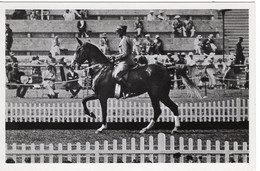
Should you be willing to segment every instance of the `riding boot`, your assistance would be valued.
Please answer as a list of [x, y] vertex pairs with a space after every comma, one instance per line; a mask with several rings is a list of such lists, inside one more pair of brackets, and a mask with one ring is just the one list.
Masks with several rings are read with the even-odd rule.
[[127, 81], [122, 78], [118, 79], [119, 83], [127, 89], [127, 91], [125, 92], [123, 92], [123, 97], [121, 98], [125, 99], [126, 98], [135, 96], [135, 94], [133, 90], [132, 90], [130, 86], [127, 82], [125, 82]]

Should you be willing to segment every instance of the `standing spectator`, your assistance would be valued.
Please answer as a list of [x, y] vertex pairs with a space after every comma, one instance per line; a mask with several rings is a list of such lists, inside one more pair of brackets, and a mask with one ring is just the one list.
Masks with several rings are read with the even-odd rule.
[[244, 63], [246, 67], [245, 66], [246, 78], [246, 83], [244, 85], [245, 89], [249, 89], [249, 58], [246, 58], [245, 61], [245, 63]]
[[202, 50], [201, 52], [202, 46], [202, 37], [203, 36], [199, 35], [195, 38], [194, 43], [194, 49], [196, 54], [202, 55]]
[[133, 41], [133, 54], [136, 55], [140, 55], [142, 49], [140, 48], [142, 48], [141, 41], [138, 37], [139, 36], [135, 35]]
[[102, 54], [109, 55], [109, 42], [107, 38], [106, 33], [104, 33], [100, 35], [99, 45], [100, 47], [99, 46], [100, 50], [104, 53]]
[[138, 37], [142, 37], [141, 36], [143, 29], [143, 23], [141, 22], [139, 17], [137, 17], [137, 19], [134, 24], [134, 28], [136, 32], [136, 34]]
[[12, 19], [27, 19], [27, 15], [26, 10], [15, 10], [13, 14], [12, 15]]
[[78, 32], [78, 37], [84, 37], [82, 38], [87, 37], [89, 36], [86, 34], [86, 21], [81, 17], [79, 21], [77, 22], [77, 26], [79, 33]]
[[13, 34], [12, 29], [11, 29], [9, 24], [6, 24], [5, 39], [6, 37], [5, 41], [6, 47], [6, 54], [9, 54], [10, 53], [13, 41]]
[[183, 33], [183, 28], [184, 24], [183, 23], [180, 19], [180, 17], [181, 16], [177, 15], [173, 18], [176, 20], [174, 20], [172, 25], [175, 38], [176, 37], [182, 37]]
[[72, 15], [73, 14], [71, 14], [69, 9], [66, 9], [63, 14], [64, 20], [67, 21], [72, 21], [73, 20]]
[[32, 10], [34, 11], [31, 11], [30, 17], [29, 15], [30, 20], [37, 20], [36, 11]]
[[211, 53], [215, 53], [217, 47], [215, 46], [213, 38], [213, 34], [210, 34], [208, 37], [208, 39], [205, 39], [202, 43], [202, 49], [205, 55], [209, 55]]
[[160, 9], [159, 14], [157, 17], [160, 21], [166, 21], [167, 19], [164, 15], [164, 11], [161, 11]]
[[12, 52], [10, 52], [10, 58], [7, 58], [6, 61], [6, 74], [8, 77], [8, 73], [13, 70], [13, 66], [18, 65], [18, 61], [16, 57], [14, 57], [14, 53]]
[[36, 20], [41, 20], [41, 10], [35, 10]]
[[149, 14], [147, 16], [147, 21], [154, 21], [156, 18], [155, 14], [154, 16], [154, 11], [152, 10], [150, 10]]
[[78, 10], [79, 16], [80, 14], [83, 19], [87, 19], [88, 17], [88, 11], [87, 10], [81, 9], [82, 10]]
[[43, 80], [42, 85], [43, 83], [43, 86], [47, 88], [49, 92], [48, 96], [50, 99], [54, 98], [58, 98], [58, 93], [54, 91], [55, 89], [55, 78], [56, 72], [54, 68], [55, 68], [54, 66], [50, 65], [48, 65], [47, 68], [48, 69], [44, 71], [42, 75]]
[[75, 21], [76, 17], [79, 18], [81, 18], [81, 15], [77, 12], [78, 11], [73, 9], [68, 11], [71, 13], [72, 19], [73, 21], [74, 19]]
[[146, 38], [143, 43], [144, 49], [145, 47], [146, 54], [151, 55], [155, 54], [154, 53], [154, 44], [152, 40], [150, 38], [150, 34], [146, 34], [145, 36]]
[[[70, 81], [65, 84], [67, 92], [69, 90], [72, 94], [71, 98], [75, 98], [79, 92], [82, 88], [79, 84], [78, 81], [79, 77], [78, 73], [75, 72], [73, 67], [71, 66], [68, 67], [69, 71], [66, 75], [67, 79], [67, 81]], [[72, 90], [75, 89], [76, 89], [76, 91]]]
[[209, 77], [210, 78], [209, 81], [209, 87], [212, 89], [214, 89], [216, 84], [216, 79], [214, 74], [216, 73], [216, 69], [214, 63], [214, 56], [215, 54], [213, 53], [209, 53], [211, 54], [207, 55], [202, 64], [203, 65], [204, 65], [206, 69], [206, 73]]
[[188, 68], [189, 75], [190, 75], [192, 79], [194, 78], [194, 80], [193, 80], [195, 84], [198, 85], [199, 81], [196, 77], [195, 79], [197, 72], [198, 74], [196, 66], [196, 62], [194, 58], [194, 54], [191, 52], [190, 51], [186, 59], [186, 64]]
[[192, 20], [192, 17], [191, 16], [187, 16], [186, 19], [185, 21], [184, 19], [184, 33], [183, 31], [184, 37], [193, 37], [195, 33], [195, 28], [194, 24]]
[[61, 54], [61, 50], [65, 49], [62, 47], [61, 48], [61, 43], [58, 36], [55, 36], [53, 41], [52, 44], [50, 52], [51, 52], [52, 56], [60, 55]]
[[182, 80], [179, 79], [181, 79], [181, 75], [184, 75], [181, 73], [186, 72], [187, 69], [186, 64], [185, 57], [186, 55], [183, 51], [179, 56], [178, 54], [178, 58], [179, 58], [177, 62], [176, 62], [178, 69], [176, 69], [176, 71], [177, 85], [178, 89], [180, 89], [184, 88]]
[[[236, 53], [235, 64], [244, 64], [245, 58], [243, 53], [244, 47], [241, 46], [243, 45], [241, 45], [243, 41], [243, 37], [239, 37], [239, 40], [237, 44], [236, 45]], [[236, 74], [240, 73], [240, 69], [239, 67], [235, 67], [235, 72]]]
[[41, 10], [41, 19], [44, 20], [49, 20], [50, 18], [50, 11], [46, 9], [42, 9], [44, 10]]
[[[14, 65], [16, 66], [13, 66], [13, 70], [8, 73], [8, 77], [9, 83], [22, 84], [21, 80], [21, 76], [25, 75], [25, 73], [19, 71], [18, 69], [18, 65]], [[25, 95], [28, 89], [28, 87], [26, 86], [20, 85], [15, 86], [17, 89], [16, 93], [16, 97], [20, 98], [24, 98]]]
[[155, 54], [159, 55], [163, 55], [164, 54], [163, 47], [163, 43], [158, 34], [157, 36], [156, 34], [154, 42], [155, 50]]

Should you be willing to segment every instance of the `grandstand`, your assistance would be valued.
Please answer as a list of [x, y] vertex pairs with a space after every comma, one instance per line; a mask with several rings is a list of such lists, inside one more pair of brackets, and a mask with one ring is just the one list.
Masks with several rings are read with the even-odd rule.
[[[208, 34], [213, 34], [216, 38], [216, 44], [218, 48], [217, 54], [221, 54], [222, 50], [222, 20], [220, 19], [216, 10], [164, 10], [169, 20], [164, 22], [157, 21], [149, 22], [145, 20], [149, 10], [88, 10], [87, 27], [89, 38], [93, 44], [98, 44], [98, 37], [100, 33], [106, 32], [110, 43], [112, 53], [118, 51], [118, 44], [119, 40], [114, 31], [117, 24], [124, 24], [128, 26], [128, 33], [129, 37], [133, 37], [134, 33], [134, 21], [137, 16], [143, 19], [144, 29], [144, 33], [150, 33], [152, 38], [158, 33], [164, 42], [164, 49], [168, 52], [188, 52], [193, 51], [193, 46], [194, 38], [174, 38], [172, 32], [171, 21], [176, 14], [181, 15], [183, 21], [188, 14], [193, 18], [196, 29], [196, 35], [201, 34], [205, 39]], [[6, 10], [6, 23], [9, 23], [13, 31], [14, 35], [13, 34], [14, 40], [12, 50], [18, 55], [46, 55], [50, 49], [51, 45], [51, 41], [54, 36], [59, 36], [63, 45], [68, 51], [65, 55], [72, 55], [72, 54], [76, 47], [75, 36], [77, 36], [77, 32], [76, 21], [64, 21], [62, 15], [64, 11], [62, 10], [50, 10], [50, 20], [12, 20], [11, 17], [13, 10]], [[159, 10], [155, 10], [155, 14], [157, 14]], [[27, 14], [31, 13], [27, 10]], [[225, 44], [228, 44], [227, 39]]]

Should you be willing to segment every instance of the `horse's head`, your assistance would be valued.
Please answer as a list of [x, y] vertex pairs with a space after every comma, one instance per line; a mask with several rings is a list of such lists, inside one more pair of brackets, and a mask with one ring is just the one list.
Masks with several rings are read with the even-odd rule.
[[87, 48], [85, 48], [86, 44], [87, 43], [82, 42], [79, 38], [76, 37], [76, 39], [78, 43], [78, 45], [74, 54], [71, 64], [73, 66], [75, 66], [75, 64], [81, 65], [82, 64], [86, 61], [84, 60], [88, 60], [85, 58], [89, 55], [87, 55], [88, 51], [87, 53]]

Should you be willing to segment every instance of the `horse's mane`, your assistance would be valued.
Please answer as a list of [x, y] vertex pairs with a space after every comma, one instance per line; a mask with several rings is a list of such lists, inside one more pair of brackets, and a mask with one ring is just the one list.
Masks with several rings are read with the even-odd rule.
[[91, 57], [92, 55], [94, 59], [95, 58], [97, 62], [108, 64], [111, 63], [108, 59], [101, 51], [97, 46], [91, 43], [87, 42], [85, 42], [83, 46], [85, 47], [83, 48], [88, 48], [91, 54]]

